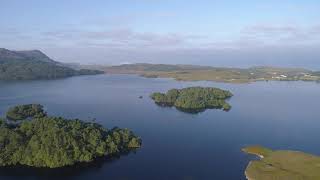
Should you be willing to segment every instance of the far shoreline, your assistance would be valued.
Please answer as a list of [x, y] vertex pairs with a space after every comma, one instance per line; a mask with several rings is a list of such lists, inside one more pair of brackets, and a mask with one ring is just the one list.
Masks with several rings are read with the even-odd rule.
[[207, 81], [228, 83], [235, 84], [245, 84], [262, 81], [303, 81], [320, 82], [320, 71], [314, 71], [306, 69], [300, 68], [288, 68], [265, 66], [259, 67], [241, 68], [219, 67], [206, 66], [188, 65], [153, 64], [142, 63], [138, 64], [127, 64], [116, 66], [102, 66], [97, 69], [104, 71], [107, 74], [135, 74], [147, 78], [171, 78], [177, 81]]

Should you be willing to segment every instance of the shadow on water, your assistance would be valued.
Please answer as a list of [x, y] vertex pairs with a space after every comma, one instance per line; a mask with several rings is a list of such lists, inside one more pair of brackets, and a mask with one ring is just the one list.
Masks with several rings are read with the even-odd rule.
[[4, 167], [0, 167], [0, 174], [3, 176], [14, 177], [18, 177], [47, 179], [69, 179], [70, 177], [81, 176], [81, 174], [91, 171], [93, 172], [98, 170], [105, 166], [107, 166], [112, 163], [113, 163], [118, 160], [123, 156], [127, 156], [132, 153], [136, 153], [137, 151], [138, 150], [133, 150], [128, 152], [122, 153], [112, 157], [99, 157], [94, 160], [94, 161], [87, 163], [78, 163], [74, 165], [58, 168], [37, 168], [26, 166], [21, 165]]
[[192, 109], [176, 107], [173, 105], [172, 104], [160, 103], [155, 102], [155, 104], [159, 106], [159, 107], [166, 108], [173, 108], [173, 107], [177, 110], [181, 112], [187, 113], [190, 114], [198, 114], [203, 112], [207, 110], [214, 110], [212, 109], [218, 110], [222, 110], [226, 112], [230, 111], [232, 109], [224, 109], [221, 107], [212, 107]]

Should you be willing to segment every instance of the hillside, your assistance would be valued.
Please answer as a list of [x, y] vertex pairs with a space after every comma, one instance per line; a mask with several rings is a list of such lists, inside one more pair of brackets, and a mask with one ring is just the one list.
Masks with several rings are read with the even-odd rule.
[[158, 92], [152, 93], [150, 97], [154, 100], [155, 103], [161, 106], [175, 107], [179, 110], [184, 112], [195, 113], [202, 112], [208, 109], [222, 109], [225, 111], [229, 111], [232, 107], [225, 101], [234, 95], [231, 92], [217, 88], [205, 87], [188, 87], [190, 88], [176, 89], [171, 89], [166, 92], [168, 93], [162, 93]]
[[48, 79], [54, 79], [74, 76], [81, 75], [87, 75], [100, 74], [104, 72], [94, 70], [76, 70], [69, 67], [63, 66], [62, 63], [53, 60], [39, 50], [25, 51], [11, 51], [6, 49], [0, 48], [0, 80], [25, 80]]

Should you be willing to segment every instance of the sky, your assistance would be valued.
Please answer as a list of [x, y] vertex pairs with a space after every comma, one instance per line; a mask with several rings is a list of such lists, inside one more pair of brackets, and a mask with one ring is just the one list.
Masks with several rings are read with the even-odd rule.
[[222, 66], [244, 66], [267, 65], [306, 67], [320, 69], [320, 0], [222, 0], [121, 0], [56, 0], [52, 1], [34, 0], [0, 0], [0, 15], [1, 19], [0, 28], [0, 47], [15, 50], [24, 50], [39, 49], [55, 60], [65, 62], [73, 62], [85, 64], [116, 64], [144, 62], [150, 63], [191, 64]]

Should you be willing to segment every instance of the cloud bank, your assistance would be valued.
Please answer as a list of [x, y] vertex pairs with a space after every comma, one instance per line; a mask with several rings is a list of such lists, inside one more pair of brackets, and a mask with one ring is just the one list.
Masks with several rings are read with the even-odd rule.
[[83, 28], [68, 26], [64, 28], [50, 31], [34, 30], [31, 32], [26, 33], [13, 28], [4, 28], [0, 29], [0, 45], [3, 47], [17, 49], [31, 49], [31, 48], [43, 50], [57, 60], [68, 62], [78, 62], [88, 64], [118, 64], [125, 62], [173, 63], [184, 64], [205, 64], [223, 66], [275, 65], [307, 66], [312, 68], [318, 62], [320, 55], [320, 25], [305, 27], [294, 25], [284, 25], [257, 24], [245, 27], [234, 38], [223, 39], [201, 34], [189, 34], [177, 32], [169, 33], [141, 32], [126, 27], [109, 27], [101, 26], [98, 28]]

